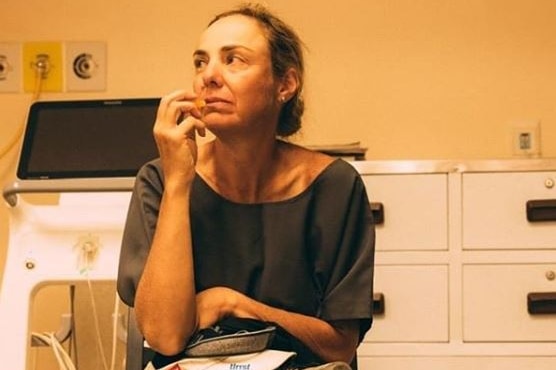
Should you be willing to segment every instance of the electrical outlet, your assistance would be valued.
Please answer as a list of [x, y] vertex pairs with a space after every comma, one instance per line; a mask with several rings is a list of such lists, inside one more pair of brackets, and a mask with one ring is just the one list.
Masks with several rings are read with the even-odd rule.
[[59, 42], [27, 42], [23, 44], [23, 84], [25, 92], [37, 92], [37, 90], [51, 92], [61, 92], [63, 89], [63, 65], [62, 44]]
[[17, 43], [0, 43], [0, 92], [8, 93], [13, 92], [17, 93], [21, 91], [22, 70], [21, 69], [22, 61], [21, 44]]
[[530, 157], [536, 157], [540, 156], [540, 121], [530, 121], [528, 122], [524, 122], [514, 123], [512, 129], [512, 139], [513, 153], [515, 156]]
[[102, 91], [106, 90], [106, 44], [103, 42], [65, 42], [65, 53], [66, 59], [65, 63], [66, 87], [66, 91]]

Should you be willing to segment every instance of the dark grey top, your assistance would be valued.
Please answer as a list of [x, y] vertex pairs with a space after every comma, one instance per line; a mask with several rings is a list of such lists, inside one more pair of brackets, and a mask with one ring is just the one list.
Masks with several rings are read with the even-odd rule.
[[[372, 319], [372, 300], [374, 252], [374, 230], [369, 202], [363, 182], [354, 168], [345, 161], [338, 159], [328, 165], [304, 192], [288, 200], [256, 204], [241, 204], [230, 201], [217, 194], [201, 177], [196, 176], [192, 188], [190, 209], [194, 252], [195, 275], [197, 292], [215, 286], [229, 287], [271, 306], [327, 320], [359, 319], [361, 324], [361, 339], [370, 327]], [[163, 177], [159, 159], [145, 165], [138, 173], [124, 232], [118, 279], [118, 291], [124, 302], [133, 307], [135, 291], [147, 257], [155, 228], [163, 187]]]

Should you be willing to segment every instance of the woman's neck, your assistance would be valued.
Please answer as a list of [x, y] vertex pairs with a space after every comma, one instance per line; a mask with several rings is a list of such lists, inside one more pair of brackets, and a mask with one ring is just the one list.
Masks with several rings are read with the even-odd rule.
[[204, 145], [198, 166], [198, 172], [218, 193], [231, 200], [243, 203], [258, 203], [272, 199], [276, 189], [276, 177], [278, 176], [283, 143], [275, 139], [267, 142], [239, 142], [229, 143], [216, 139]]

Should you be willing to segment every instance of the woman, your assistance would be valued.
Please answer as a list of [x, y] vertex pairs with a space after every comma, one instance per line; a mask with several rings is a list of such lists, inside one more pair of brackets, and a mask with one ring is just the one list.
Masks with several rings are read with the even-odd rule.
[[[273, 322], [296, 340], [297, 366], [301, 367], [335, 361], [352, 362], [357, 347], [371, 323], [374, 234], [368, 201], [361, 178], [347, 162], [288, 143], [283, 139], [299, 130], [303, 110], [302, 91], [304, 74], [301, 44], [294, 31], [260, 5], [246, 5], [216, 17], [202, 34], [193, 58], [195, 67], [194, 92], [177, 91], [161, 99], [154, 130], [161, 158], [144, 166], [138, 174], [124, 234], [117, 290], [125, 302], [135, 307], [139, 327], [148, 343], [163, 357], [179, 353], [196, 332], [230, 316]], [[204, 135], [205, 128], [213, 132], [215, 139], [197, 147], [195, 133]]]

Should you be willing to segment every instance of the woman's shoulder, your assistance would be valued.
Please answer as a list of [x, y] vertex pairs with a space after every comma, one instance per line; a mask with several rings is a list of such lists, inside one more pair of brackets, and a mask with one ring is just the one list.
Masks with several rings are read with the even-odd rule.
[[156, 158], [147, 162], [140, 167], [137, 174], [137, 178], [145, 178], [158, 177], [162, 175], [162, 169], [161, 165], [160, 158]]
[[290, 149], [290, 154], [289, 167], [288, 173], [295, 178], [295, 182], [299, 185], [298, 189], [302, 193], [313, 190], [327, 188], [339, 190], [344, 188], [349, 189], [360, 176], [353, 166], [345, 160], [305, 148], [294, 144]]
[[136, 176], [135, 182], [135, 186], [136, 190], [141, 190], [142, 192], [148, 189], [154, 190], [161, 193], [163, 186], [163, 175], [161, 163], [159, 158], [156, 158], [142, 165], [138, 172]]
[[301, 173], [307, 174], [309, 184], [322, 177], [357, 177], [358, 174], [354, 167], [347, 162], [339, 158], [294, 144], [290, 144], [290, 156], [294, 159], [288, 162], [295, 162], [294, 167], [298, 167], [297, 170]]
[[323, 153], [309, 149], [299, 145], [290, 143], [286, 143], [287, 151], [289, 159], [286, 163], [294, 164], [294, 166], [298, 166], [304, 173], [312, 173], [315, 177], [322, 172], [332, 163], [333, 163], [335, 158]]

